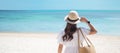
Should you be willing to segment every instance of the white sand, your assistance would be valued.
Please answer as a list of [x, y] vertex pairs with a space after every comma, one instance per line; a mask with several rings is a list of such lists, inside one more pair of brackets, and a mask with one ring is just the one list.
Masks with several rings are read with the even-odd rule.
[[[57, 53], [57, 47], [56, 38], [57, 34], [55, 33], [38, 33], [34, 34], [30, 33], [0, 33], [0, 53]], [[96, 48], [97, 53], [120, 53], [120, 36], [105, 36], [95, 35], [93, 36], [89, 36], [89, 37], [92, 41]]]

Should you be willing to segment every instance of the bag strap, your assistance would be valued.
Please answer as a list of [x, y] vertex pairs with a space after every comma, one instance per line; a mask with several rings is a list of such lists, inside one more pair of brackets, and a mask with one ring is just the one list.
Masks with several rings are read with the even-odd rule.
[[[80, 29], [80, 31], [88, 46], [89, 46], [89, 43], [92, 45], [93, 45], [92, 42], [89, 40], [90, 39], [83, 34], [82, 30], [81, 30], [81, 28], [79, 28]], [[88, 42], [90, 42], [88, 43]]]
[[82, 35], [84, 39], [88, 46], [89, 46], [89, 43], [88, 43], [86, 38], [81, 29], [82, 28], [79, 28]]
[[87, 44], [89, 46], [91, 46], [87, 43], [89, 42], [92, 46], [93, 45], [92, 42], [87, 38], [89, 37], [86, 37], [83, 33], [81, 28], [79, 28], [77, 29], [78, 41], [78, 52], [80, 53], [80, 43], [81, 43], [82, 46], [82, 43], [80, 41], [80, 37], [79, 39], [80, 36], [79, 31], [80, 31]]
[[79, 29], [77, 29], [78, 41], [78, 53], [80, 53], [80, 43], [81, 43], [79, 38], [80, 34], [79, 33]]

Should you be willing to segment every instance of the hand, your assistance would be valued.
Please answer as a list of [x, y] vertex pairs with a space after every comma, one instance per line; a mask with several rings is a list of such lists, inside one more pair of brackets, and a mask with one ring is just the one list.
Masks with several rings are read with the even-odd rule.
[[85, 23], [89, 21], [84, 17], [81, 17], [80, 21], [82, 22], [86, 22]]

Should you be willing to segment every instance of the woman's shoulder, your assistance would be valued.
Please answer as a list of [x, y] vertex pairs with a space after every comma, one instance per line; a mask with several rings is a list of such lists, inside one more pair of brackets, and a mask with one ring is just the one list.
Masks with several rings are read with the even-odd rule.
[[59, 36], [63, 36], [65, 34], [64, 30], [61, 30], [58, 35]]
[[88, 28], [82, 27], [78, 27], [78, 29], [86, 30], [90, 30]]
[[80, 28], [85, 35], [89, 35], [90, 31], [90, 29], [83, 27], [79, 27], [79, 30]]
[[59, 34], [64, 35], [64, 34], [65, 33], [63, 29]]

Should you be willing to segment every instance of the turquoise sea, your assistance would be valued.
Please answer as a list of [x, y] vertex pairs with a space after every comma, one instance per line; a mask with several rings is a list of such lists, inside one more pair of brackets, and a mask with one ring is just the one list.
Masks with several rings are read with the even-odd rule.
[[[0, 10], [0, 32], [30, 32], [34, 33], [38, 32], [36, 33], [47, 32], [59, 32], [63, 29], [65, 28], [66, 21], [65, 23], [64, 18], [69, 12], [69, 10]], [[97, 30], [98, 30], [98, 34], [103, 34], [116, 35], [120, 36], [120, 10], [77, 10], [80, 16], [84, 16], [88, 18], [87, 19], [91, 21], [92, 25], [94, 25]], [[84, 23], [79, 23], [79, 25], [77, 26], [86, 27], [88, 26]]]

